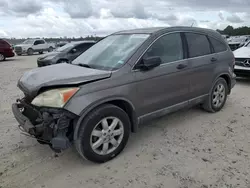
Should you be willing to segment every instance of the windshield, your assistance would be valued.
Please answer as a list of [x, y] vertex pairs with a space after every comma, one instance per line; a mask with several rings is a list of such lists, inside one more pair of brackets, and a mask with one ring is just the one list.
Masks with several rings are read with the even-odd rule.
[[73, 64], [83, 64], [87, 65], [92, 68], [107, 70], [112, 70], [120, 68], [125, 62], [127, 58], [129, 58], [135, 51], [149, 36], [148, 34], [126, 34], [122, 35], [112, 35], [105, 38], [99, 42], [94, 45], [86, 51], [73, 61]]
[[61, 52], [62, 52], [74, 47], [74, 44], [70, 43], [66, 44], [63, 46], [56, 49], [56, 51]]
[[33, 44], [34, 42], [34, 40], [30, 39], [26, 40], [22, 43], [25, 44]]

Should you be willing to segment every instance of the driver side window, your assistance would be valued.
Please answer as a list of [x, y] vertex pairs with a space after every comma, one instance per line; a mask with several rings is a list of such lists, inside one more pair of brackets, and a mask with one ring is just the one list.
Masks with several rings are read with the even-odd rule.
[[171, 33], [173, 34], [168, 34], [163, 36], [156, 41], [154, 43], [148, 50], [144, 55], [144, 58], [154, 57], [157, 56], [161, 58], [162, 64], [176, 61], [184, 59], [183, 58], [183, 50], [182, 41], [180, 33]]

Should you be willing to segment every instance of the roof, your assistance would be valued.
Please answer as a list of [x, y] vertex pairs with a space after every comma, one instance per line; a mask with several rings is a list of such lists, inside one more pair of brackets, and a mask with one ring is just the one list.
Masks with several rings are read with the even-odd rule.
[[92, 40], [85, 40], [81, 41], [72, 41], [71, 43], [75, 44], [88, 43], [96, 43], [96, 41]]
[[195, 27], [178, 26], [176, 27], [159, 27], [141, 28], [130, 30], [128, 30], [120, 31], [113, 34], [151, 34], [160, 32], [164, 32], [181, 31], [189, 31], [204, 32], [212, 34], [219, 33], [215, 31], [210, 29], [201, 28]]
[[129, 30], [120, 31], [115, 33], [116, 34], [130, 34], [134, 33], [135, 34], [139, 33], [150, 34], [158, 31], [164, 29], [164, 27], [152, 27], [148, 28], [141, 28]]

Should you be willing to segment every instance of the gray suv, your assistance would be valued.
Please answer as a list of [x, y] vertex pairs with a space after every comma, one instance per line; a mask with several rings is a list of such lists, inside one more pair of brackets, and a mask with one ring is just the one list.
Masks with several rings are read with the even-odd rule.
[[31, 70], [23, 75], [18, 82], [18, 87], [24, 92], [24, 97], [12, 105], [13, 114], [19, 123], [21, 131], [36, 138], [40, 144], [47, 144], [54, 150], [59, 152], [74, 144], [77, 150], [81, 156], [95, 162], [105, 162], [117, 156], [124, 148], [131, 132], [136, 132], [140, 124], [186, 107], [200, 105], [209, 112], [218, 112], [224, 105], [228, 95], [235, 84], [234, 65], [234, 57], [229, 47], [219, 33], [211, 30], [189, 27], [172, 27], [168, 28], [150, 28], [131, 30], [118, 32], [108, 36], [82, 54], [70, 64], [65, 63]]

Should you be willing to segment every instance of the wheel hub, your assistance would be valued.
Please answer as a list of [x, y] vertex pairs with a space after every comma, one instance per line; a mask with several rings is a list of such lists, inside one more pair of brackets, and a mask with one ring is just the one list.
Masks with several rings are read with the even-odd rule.
[[104, 140], [104, 142], [110, 142], [112, 138], [113, 139], [114, 138], [114, 134], [112, 130], [109, 129], [108, 131], [104, 131], [103, 129], [102, 133], [102, 137]]

